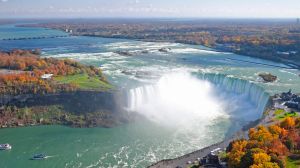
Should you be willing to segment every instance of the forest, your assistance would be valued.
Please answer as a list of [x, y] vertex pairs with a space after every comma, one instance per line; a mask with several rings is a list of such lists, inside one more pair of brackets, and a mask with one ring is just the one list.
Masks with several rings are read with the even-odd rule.
[[278, 124], [267, 126], [259, 126], [256, 128], [251, 128], [248, 134], [249, 138], [248, 140], [244, 139], [236, 140], [231, 142], [227, 149], [227, 156], [228, 166], [232, 168], [243, 168], [247, 167], [254, 168], [282, 168], [289, 167], [288, 164], [292, 164], [293, 160], [299, 160], [300, 155], [300, 118], [294, 118], [288, 117], [284, 120]]
[[186, 21], [154, 20], [122, 20], [124, 21], [115, 20], [109, 21], [108, 20], [67, 20], [63, 22], [53, 22], [30, 25], [21, 25], [19, 26], [38, 27], [43, 27], [57, 29], [70, 32], [72, 29], [72, 35], [95, 36], [101, 37], [134, 39], [146, 41], [154, 41], [173, 42], [198, 45], [203, 45], [217, 50], [226, 51], [249, 56], [262, 58], [285, 63], [292, 64], [298, 67], [300, 66], [300, 24], [293, 20], [253, 20], [249, 19], [233, 20], [220, 20], [216, 19], [210, 20], [190, 20]]
[[[86, 74], [90, 78], [96, 78], [100, 81], [104, 83], [108, 83], [102, 73], [101, 69], [97, 68], [93, 66], [86, 66], [79, 63], [75, 61], [67, 59], [60, 60], [53, 58], [44, 58], [40, 56], [40, 50], [15, 50], [8, 52], [0, 52], [0, 95], [9, 95], [32, 94], [44, 94], [51, 93], [66, 92], [73, 91], [80, 88], [74, 83], [63, 83], [55, 80], [55, 76], [64, 77], [80, 74]], [[43, 79], [41, 76], [45, 74], [52, 74], [54, 78], [47, 79]]]

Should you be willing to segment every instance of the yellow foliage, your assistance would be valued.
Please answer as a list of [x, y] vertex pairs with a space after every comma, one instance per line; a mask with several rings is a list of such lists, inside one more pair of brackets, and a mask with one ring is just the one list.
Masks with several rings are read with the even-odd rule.
[[268, 162], [272, 159], [271, 158], [268, 154], [264, 153], [260, 152], [262, 153], [257, 153], [253, 155], [253, 160], [254, 164], [258, 164], [256, 165], [262, 164], [266, 162]]
[[246, 147], [247, 145], [247, 141], [245, 140], [238, 140], [240, 141], [236, 141], [233, 143], [231, 152], [229, 152], [228, 156], [229, 162], [228, 160], [229, 167], [238, 167], [241, 161], [241, 159], [245, 154]]
[[256, 164], [249, 167], [252, 168], [280, 168], [278, 165], [278, 164], [270, 162], [264, 162], [266, 163], [256, 165]]
[[295, 125], [295, 120], [293, 118], [289, 117], [288, 117], [281, 123], [281, 127], [286, 128], [284, 129], [289, 129], [294, 127]]

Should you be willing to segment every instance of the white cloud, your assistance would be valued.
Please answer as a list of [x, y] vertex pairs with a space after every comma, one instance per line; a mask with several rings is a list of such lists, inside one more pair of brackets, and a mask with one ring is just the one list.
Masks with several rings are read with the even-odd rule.
[[8, 2], [8, 0], [1, 0], [1, 2]]

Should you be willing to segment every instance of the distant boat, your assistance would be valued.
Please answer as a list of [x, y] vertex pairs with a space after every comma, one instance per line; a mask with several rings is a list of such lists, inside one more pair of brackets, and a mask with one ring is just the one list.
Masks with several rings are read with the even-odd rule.
[[9, 144], [0, 144], [0, 150], [8, 150], [12, 149], [12, 146]]
[[36, 154], [30, 159], [33, 160], [43, 160], [48, 158], [48, 156], [44, 154]]

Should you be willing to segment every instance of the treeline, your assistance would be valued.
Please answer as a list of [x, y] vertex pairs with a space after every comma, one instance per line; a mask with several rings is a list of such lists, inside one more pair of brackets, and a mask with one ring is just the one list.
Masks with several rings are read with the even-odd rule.
[[61, 84], [52, 79], [46, 80], [41, 78], [42, 75], [47, 74], [52, 74], [55, 76], [62, 76], [80, 74], [85, 73], [92, 77], [97, 76], [100, 80], [106, 81], [103, 75], [101, 70], [92, 66], [86, 66], [79, 63], [75, 61], [67, 59], [63, 60], [59, 60], [54, 58], [43, 58], [39, 56], [40, 52], [39, 50], [35, 50], [31, 51], [27, 50], [15, 50], [10, 52], [0, 52], [0, 72], [0, 94], [8, 94], [12, 95], [33, 93], [34, 94], [38, 94], [53, 93], [65, 91], [73, 91], [77, 89], [77, 86], [73, 84]]
[[295, 119], [289, 117], [285, 119], [285, 120], [278, 124], [272, 125], [268, 127], [262, 126], [255, 128], [251, 128], [248, 133], [249, 138], [248, 140], [244, 139], [238, 140], [231, 142], [227, 149], [227, 159], [229, 168], [248, 168], [246, 167], [255, 168], [285, 168], [287, 164], [286, 161], [288, 156], [294, 155], [299, 157], [300, 151], [300, 118]]
[[240, 54], [289, 63], [300, 65], [300, 24], [296, 25], [296, 22], [292, 23], [278, 22], [279, 23], [264, 21], [266, 22], [256, 21], [258, 22], [251, 21], [249, 22], [241, 20], [239, 21], [176, 21], [171, 22], [165, 21], [139, 22], [141, 23], [133, 22], [124, 23], [120, 22], [78, 22], [58, 23], [46, 23], [28, 26], [37, 26], [64, 30], [67, 28], [73, 31], [73, 35], [80, 35], [106, 37], [123, 38], [138, 39], [148, 41], [164, 41], [205, 45], [205, 46], [228, 51]]

